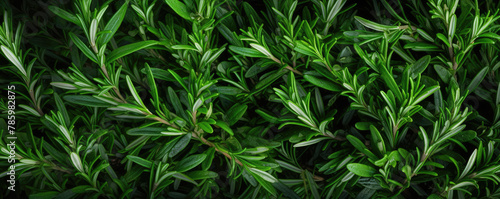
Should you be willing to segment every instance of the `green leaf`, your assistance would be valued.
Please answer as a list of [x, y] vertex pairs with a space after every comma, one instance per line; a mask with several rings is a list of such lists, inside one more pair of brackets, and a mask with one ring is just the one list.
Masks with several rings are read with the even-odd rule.
[[200, 128], [205, 132], [209, 133], [213, 133], [213, 129], [209, 123], [205, 122], [199, 122], [201, 123], [197, 123]]
[[453, 138], [460, 142], [468, 142], [476, 138], [477, 137], [477, 133], [475, 131], [471, 130], [467, 130], [459, 133], [457, 135], [453, 136]]
[[240, 47], [231, 45], [230, 47], [229, 45], [229, 49], [234, 52], [241, 55], [248, 57], [264, 58], [268, 57], [259, 51], [252, 48]]
[[48, 9], [53, 13], [62, 18], [79, 26], [81, 25], [79, 19], [74, 15], [70, 13], [65, 10], [55, 6], [50, 5], [52, 6], [48, 6]]
[[356, 129], [366, 131], [364, 130], [369, 130], [371, 122], [357, 122], [355, 125]]
[[70, 124], [70, 118], [68, 114], [67, 110], [64, 104], [64, 103], [57, 93], [54, 92], [54, 100], [56, 103], [57, 108], [61, 113], [63, 116], [65, 124]]
[[276, 72], [276, 71], [271, 72], [272, 74], [261, 80], [255, 85], [255, 91], [253, 92], [257, 92], [267, 87], [279, 78], [283, 76], [285, 74], [289, 72], [286, 70], [281, 70]]
[[376, 146], [381, 154], [385, 154], [386, 153], [386, 149], [384, 140], [382, 136], [376, 127], [372, 125], [371, 124], [369, 128], [371, 133], [373, 146], [374, 147]]
[[114, 50], [107, 55], [107, 59], [106, 61], [108, 64], [122, 57], [132, 53], [143, 49], [154, 45], [160, 44], [160, 42], [151, 40], [146, 40], [148, 41], [143, 41], [137, 42], [123, 46], [120, 47]]
[[143, 128], [134, 128], [130, 129], [126, 132], [128, 135], [139, 136], [160, 136], [164, 135], [160, 132], [164, 131], [168, 131], [168, 129], [163, 127], [145, 127]]
[[418, 60], [414, 63], [412, 64], [411, 69], [411, 75], [414, 80], [419, 74], [423, 73], [429, 64], [431, 60], [431, 59], [430, 55], [426, 55]]
[[70, 32], [69, 31], [69, 35], [74, 44], [92, 61], [97, 63], [97, 56], [86, 46], [74, 33]]
[[444, 42], [446, 45], [447, 48], [448, 46], [449, 48], [450, 44], [448, 40], [445, 35], [444, 35], [441, 33], [437, 33], [437, 38]]
[[397, 30], [400, 28], [397, 26], [391, 26], [379, 24], [368, 20], [358, 16], [353, 17], [360, 23], [366, 27], [367, 27], [374, 30], [379, 31], [384, 31]]
[[417, 31], [419, 34], [421, 36], [425, 39], [430, 42], [435, 42], [435, 41], [428, 33], [423, 30], [419, 28], [417, 28]]
[[364, 164], [356, 163], [350, 163], [347, 165], [347, 169], [357, 175], [363, 177], [371, 177], [376, 173], [376, 169], [370, 166]]
[[155, 107], [158, 111], [160, 108], [160, 100], [156, 83], [155, 84], [154, 76], [149, 65], [146, 62], [145, 67], [147, 75], [148, 84], [150, 88], [151, 91], [150, 92], [153, 98], [153, 102], [155, 106]]
[[153, 163], [150, 161], [140, 157], [131, 155], [127, 155], [127, 159], [128, 159], [133, 162], [144, 167], [149, 169], [149, 167], [150, 169]]
[[301, 198], [297, 193], [280, 181], [279, 181], [275, 183], [272, 183], [273, 186], [282, 193], [286, 198], [297, 199], [301, 199]]
[[428, 88], [420, 92], [420, 95], [414, 98], [412, 104], [412, 105], [416, 105], [417, 104], [435, 92], [440, 89], [440, 88], [441, 87], [436, 85]]
[[177, 179], [192, 183], [192, 184], [197, 185], [198, 185], [198, 183], [186, 175], [182, 173], [175, 172], [172, 176]]
[[102, 46], [108, 43], [116, 32], [120, 26], [125, 16], [127, 9], [128, 5], [128, 1], [126, 1], [107, 23], [102, 32], [104, 32], [99, 38], [97, 43], [101, 46]]
[[342, 87], [328, 80], [314, 76], [306, 74], [302, 77], [304, 77], [304, 79], [308, 81], [314, 85], [324, 89], [336, 92], [339, 92], [343, 90]]
[[217, 120], [215, 125], [219, 126], [221, 128], [232, 136], [234, 135], [233, 131], [232, 130], [226, 122], [219, 120]]
[[392, 74], [390, 74], [386, 67], [380, 67], [380, 69], [381, 75], [386, 84], [393, 93], [394, 93], [396, 97], [399, 101], [404, 101], [403, 96], [399, 87], [394, 78]]
[[190, 133], [189, 133], [184, 136], [178, 141], [177, 142], [170, 151], [168, 156], [171, 157], [173, 157], [183, 150], [189, 143], [191, 139], [192, 134]]
[[351, 144], [357, 149], [361, 152], [365, 154], [370, 158], [374, 160], [378, 160], [377, 156], [376, 156], [371, 152], [369, 151], [363, 142], [356, 137], [352, 135], [347, 135], [346, 137]]
[[464, 178], [470, 171], [476, 160], [477, 150], [476, 148], [472, 153], [466, 165], [466, 166], [463, 171], [459, 178], [460, 179]]
[[29, 195], [29, 199], [52, 199], [56, 197], [58, 194], [59, 196], [59, 192], [55, 191], [47, 191], [43, 192], [40, 192], [35, 194], [31, 194]]
[[438, 75], [439, 75], [443, 82], [447, 83], [451, 80], [450, 79], [452, 76], [451, 72], [442, 66], [440, 65], [434, 65], [434, 68]]
[[144, 108], [145, 108], [145, 106], [142, 100], [136, 90], [135, 87], [132, 82], [129, 76], [127, 74], [126, 78], [127, 84], [134, 98], [138, 105], [139, 105]]
[[476, 75], [468, 86], [467, 89], [469, 92], [470, 93], [474, 92], [474, 91], [481, 82], [482, 82], [486, 75], [489, 70], [489, 68], [490, 67], [486, 66]]
[[411, 42], [413, 43], [409, 43], [405, 45], [404, 44], [404, 49], [411, 49], [415, 51], [441, 51], [441, 49], [439, 47], [432, 44], [421, 42]]
[[492, 32], [487, 32], [489, 33], [484, 33], [478, 36], [479, 37], [487, 37], [493, 39], [500, 40], [500, 35], [497, 34]]
[[206, 159], [207, 155], [205, 154], [195, 154], [197, 155], [192, 155], [182, 159], [176, 166], [175, 168], [177, 172], [184, 172], [192, 169], [200, 164]]
[[321, 142], [321, 141], [329, 139], [330, 138], [325, 137], [321, 137], [319, 138], [313, 139], [306, 141], [300, 142], [292, 146], [295, 147], [303, 147], [315, 144]]
[[192, 179], [195, 180], [199, 180], [211, 178], [217, 178], [219, 176], [216, 172], [210, 171], [203, 171], [199, 170], [201, 171], [193, 171], [185, 174], [188, 176]]
[[248, 168], [250, 172], [254, 174], [271, 183], [274, 183], [279, 181], [275, 178], [275, 177], [268, 173], [259, 169], [255, 168]]
[[234, 125], [244, 114], [246, 111], [248, 107], [247, 105], [243, 105], [238, 103], [234, 105], [226, 112], [225, 117], [225, 118], [229, 125], [230, 126]]
[[188, 92], [189, 92], [189, 90], [185, 84], [184, 81], [184, 79], [179, 76], [176, 72], [170, 69], [167, 70], [170, 72], [170, 73], [181, 86]]
[[191, 20], [190, 12], [189, 12], [187, 7], [185, 4], [178, 0], [165, 0], [166, 3], [180, 16], [187, 20]]
[[92, 96], [84, 95], [67, 95], [62, 97], [64, 98], [63, 99], [68, 102], [80, 105], [91, 107], [109, 107], [113, 106], [113, 105], [100, 100]]
[[[408, 24], [408, 22], [397, 13], [399, 12], [396, 12], [393, 8], [386, 0], [383, 0], [381, 1], [383, 5], [391, 15], [395, 17], [400, 21], [403, 23]], [[364, 198], [368, 198], [370, 197], [366, 197]]]

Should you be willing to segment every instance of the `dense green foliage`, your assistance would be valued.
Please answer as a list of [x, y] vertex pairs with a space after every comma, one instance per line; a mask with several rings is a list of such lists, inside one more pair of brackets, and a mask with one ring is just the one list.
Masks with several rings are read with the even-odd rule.
[[[387, 198], [500, 198], [500, 154], [498, 141], [500, 129], [500, 88], [499, 3], [493, 0], [379, 0], [354, 2], [346, 0], [87, 0], [65, 1], [0, 1], [3, 22], [0, 31], [1, 136], [0, 141], [3, 197], [58, 198]], [[15, 192], [8, 190], [6, 180], [11, 166], [15, 166]], [[8, 137], [13, 135], [17, 137], [13, 151]]]

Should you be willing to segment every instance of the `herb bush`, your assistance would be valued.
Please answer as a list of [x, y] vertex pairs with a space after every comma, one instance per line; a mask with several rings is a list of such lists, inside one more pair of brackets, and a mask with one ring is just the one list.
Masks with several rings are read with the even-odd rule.
[[[1, 139], [2, 197], [59, 198], [397, 198], [500, 198], [499, 153], [497, 141], [500, 127], [500, 88], [499, 29], [499, 3], [494, 0], [379, 0], [358, 2], [343, 0], [224, 0], [130, 0], [101, 1], [93, 0], [59, 1], [0, 1], [4, 21], [0, 29], [2, 102]], [[15, 191], [9, 191], [8, 173], [15, 166]], [[8, 137], [17, 136], [14, 150]]]

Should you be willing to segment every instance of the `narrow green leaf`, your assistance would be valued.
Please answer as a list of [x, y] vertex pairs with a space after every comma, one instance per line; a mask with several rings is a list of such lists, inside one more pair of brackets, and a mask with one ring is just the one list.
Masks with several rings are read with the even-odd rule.
[[414, 80], [419, 74], [423, 73], [429, 64], [431, 60], [431, 59], [430, 55], [426, 55], [418, 60], [414, 63], [412, 64], [411, 69], [411, 75]]
[[146, 72], [147, 74], [148, 84], [150, 88], [150, 92], [153, 98], [153, 102], [155, 106], [155, 107], [158, 111], [160, 108], [160, 100], [157, 87], [154, 78], [154, 76], [149, 66], [150, 65], [146, 63], [145, 66]]
[[477, 150], [476, 148], [471, 155], [466, 165], [466, 166], [463, 171], [459, 178], [460, 179], [464, 178], [470, 171], [476, 160]]
[[189, 92], [189, 90], [185, 84], [184, 81], [184, 79], [179, 76], [176, 72], [170, 69], [167, 70], [170, 72], [170, 73], [181, 86], [188, 92]]
[[52, 6], [48, 6], [48, 9], [53, 13], [62, 18], [79, 26], [81, 25], [80, 22], [76, 16], [70, 13], [65, 10], [55, 6], [50, 5]]
[[134, 98], [138, 105], [144, 108], [145, 108], [145, 106], [142, 100], [136, 90], [129, 76], [127, 74], [126, 78], [127, 84]]
[[150, 161], [140, 157], [131, 155], [127, 155], [127, 159], [137, 164], [149, 169], [149, 167], [150, 169], [153, 163]]
[[85, 172], [83, 167], [82, 162], [79, 155], [74, 152], [71, 152], [70, 157], [73, 164], [78, 171], [83, 173]]
[[434, 68], [438, 75], [439, 75], [443, 82], [447, 83], [451, 80], [450, 79], [452, 76], [451, 72], [442, 66], [440, 65], [434, 65]]
[[97, 63], [97, 56], [86, 46], [74, 33], [70, 32], [69, 35], [74, 44], [92, 61]]
[[128, 5], [128, 1], [126, 1], [107, 23], [102, 32], [104, 32], [99, 38], [97, 43], [101, 46], [102, 46], [108, 43], [116, 32], [120, 26], [125, 16], [127, 9]]
[[304, 79], [308, 81], [314, 85], [324, 89], [336, 92], [339, 92], [343, 90], [342, 87], [328, 80], [314, 76], [306, 74], [302, 77], [304, 77]]
[[355, 125], [356, 129], [364, 131], [367, 130], [369, 130], [371, 122], [357, 122]]
[[175, 172], [172, 176], [177, 179], [192, 183], [192, 184], [197, 185], [198, 185], [198, 183], [186, 175], [182, 173]]
[[199, 180], [211, 178], [217, 178], [219, 176], [216, 172], [210, 171], [205, 171], [199, 170], [201, 171], [193, 171], [185, 174], [188, 176], [192, 179], [195, 180]]
[[353, 17], [360, 23], [366, 27], [367, 27], [374, 30], [379, 31], [384, 31], [397, 30], [400, 28], [397, 26], [391, 26], [379, 24], [368, 20], [358, 16]]
[[445, 35], [444, 35], [441, 33], [437, 33], [437, 38], [444, 42], [446, 45], [447, 48], [448, 46], [449, 48], [450, 44], [448, 40]]
[[219, 120], [217, 120], [215, 125], [219, 126], [221, 128], [232, 136], [234, 135], [233, 131], [232, 130], [226, 122]]
[[168, 131], [168, 129], [163, 127], [145, 127], [143, 128], [134, 128], [130, 129], [126, 132], [128, 135], [139, 136], [160, 136], [164, 135], [160, 132], [164, 131]]
[[420, 95], [414, 98], [412, 104], [412, 105], [416, 105], [417, 104], [435, 92], [439, 89], [440, 89], [440, 86], [435, 85], [435, 86], [430, 87], [420, 92]]
[[478, 36], [481, 37], [487, 37], [493, 39], [500, 40], [500, 35], [497, 34], [492, 32], [487, 32], [489, 33], [484, 33]]
[[468, 84], [467, 90], [469, 90], [469, 93], [475, 92], [474, 91], [481, 82], [482, 82], [486, 75], [489, 70], [489, 68], [490, 67], [486, 66], [478, 73], [477, 74], [473, 79], [469, 85]]
[[122, 57], [132, 53], [143, 49], [151, 46], [159, 44], [161, 42], [150, 40], [146, 40], [148, 41], [143, 41], [137, 42], [123, 46], [120, 47], [114, 50], [107, 55], [107, 59], [106, 61], [108, 64]]
[[268, 173], [259, 169], [255, 168], [248, 168], [250, 172], [251, 172], [256, 175], [257, 175], [263, 179], [271, 183], [274, 183], [278, 181], [275, 177]]
[[234, 125], [244, 114], [249, 106], [245, 105], [237, 103], [238, 104], [233, 105], [227, 112], [226, 111], [225, 118], [229, 125], [230, 126]]
[[394, 78], [392, 74], [390, 74], [386, 67], [381, 66], [380, 69], [381, 75], [386, 84], [389, 88], [395, 95], [396, 97], [399, 101], [403, 101], [404, 100], [400, 89]]
[[371, 152], [369, 151], [363, 142], [356, 137], [352, 135], [347, 135], [347, 137], [346, 137], [351, 144], [357, 149], [361, 152], [364, 153], [370, 158], [374, 160], [378, 160], [377, 156], [376, 156]]
[[[267, 76], [263, 79], [259, 81], [260, 82], [255, 85], [255, 91], [252, 92], [252, 95], [253, 94], [269, 86], [275, 81], [279, 78], [281, 77], [289, 71], [285, 70], [281, 70], [276, 72], [277, 71], [270, 72], [271, 74]], [[266, 74], [268, 74], [267, 72]]]
[[175, 168], [177, 172], [184, 172], [192, 169], [200, 164], [206, 159], [207, 155], [205, 154], [195, 154], [197, 155], [192, 155], [182, 159], [176, 166]]
[[411, 49], [415, 51], [441, 51], [441, 49], [439, 47], [432, 44], [421, 42], [412, 42], [405, 45], [404, 44], [404, 49]]
[[268, 57], [259, 51], [252, 48], [240, 47], [231, 45], [230, 47], [229, 45], [229, 49], [234, 52], [241, 55], [248, 57], [264, 58]]
[[90, 107], [110, 107], [113, 105], [108, 103], [107, 103], [96, 98], [92, 96], [82, 95], [67, 95], [63, 96], [63, 98], [64, 100], [69, 102], [72, 103]]
[[421, 36], [425, 39], [430, 42], [434, 42], [435, 41], [428, 33], [423, 30], [419, 28], [417, 28], [417, 31], [420, 35]]
[[191, 133], [188, 133], [179, 140], [173, 147], [170, 151], [168, 156], [171, 157], [173, 157], [183, 150], [189, 143], [191, 139]]
[[325, 137], [321, 137], [319, 138], [313, 139], [306, 141], [300, 142], [292, 146], [295, 147], [303, 147], [315, 144], [321, 142], [321, 141], [329, 139], [330, 138]]
[[180, 16], [187, 20], [191, 20], [190, 12], [189, 12], [187, 7], [185, 4], [178, 0], [165, 0], [166, 3]]
[[209, 123], [205, 122], [200, 122], [196, 124], [205, 132], [209, 133], [213, 133], [213, 129]]
[[370, 166], [364, 164], [356, 163], [350, 163], [347, 165], [347, 169], [353, 173], [359, 176], [364, 177], [371, 177], [376, 173], [376, 169]]

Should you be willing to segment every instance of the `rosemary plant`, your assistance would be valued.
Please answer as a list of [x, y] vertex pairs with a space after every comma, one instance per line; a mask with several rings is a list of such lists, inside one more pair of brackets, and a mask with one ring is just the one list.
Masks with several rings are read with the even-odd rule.
[[497, 43], [500, 39], [500, 3], [494, 0], [376, 0], [368, 1], [330, 0], [88, 0], [51, 1], [1, 1], [0, 52], [0, 82], [3, 95], [0, 99], [0, 146], [2, 198], [206, 198], [500, 198], [500, 134], [500, 47]]

